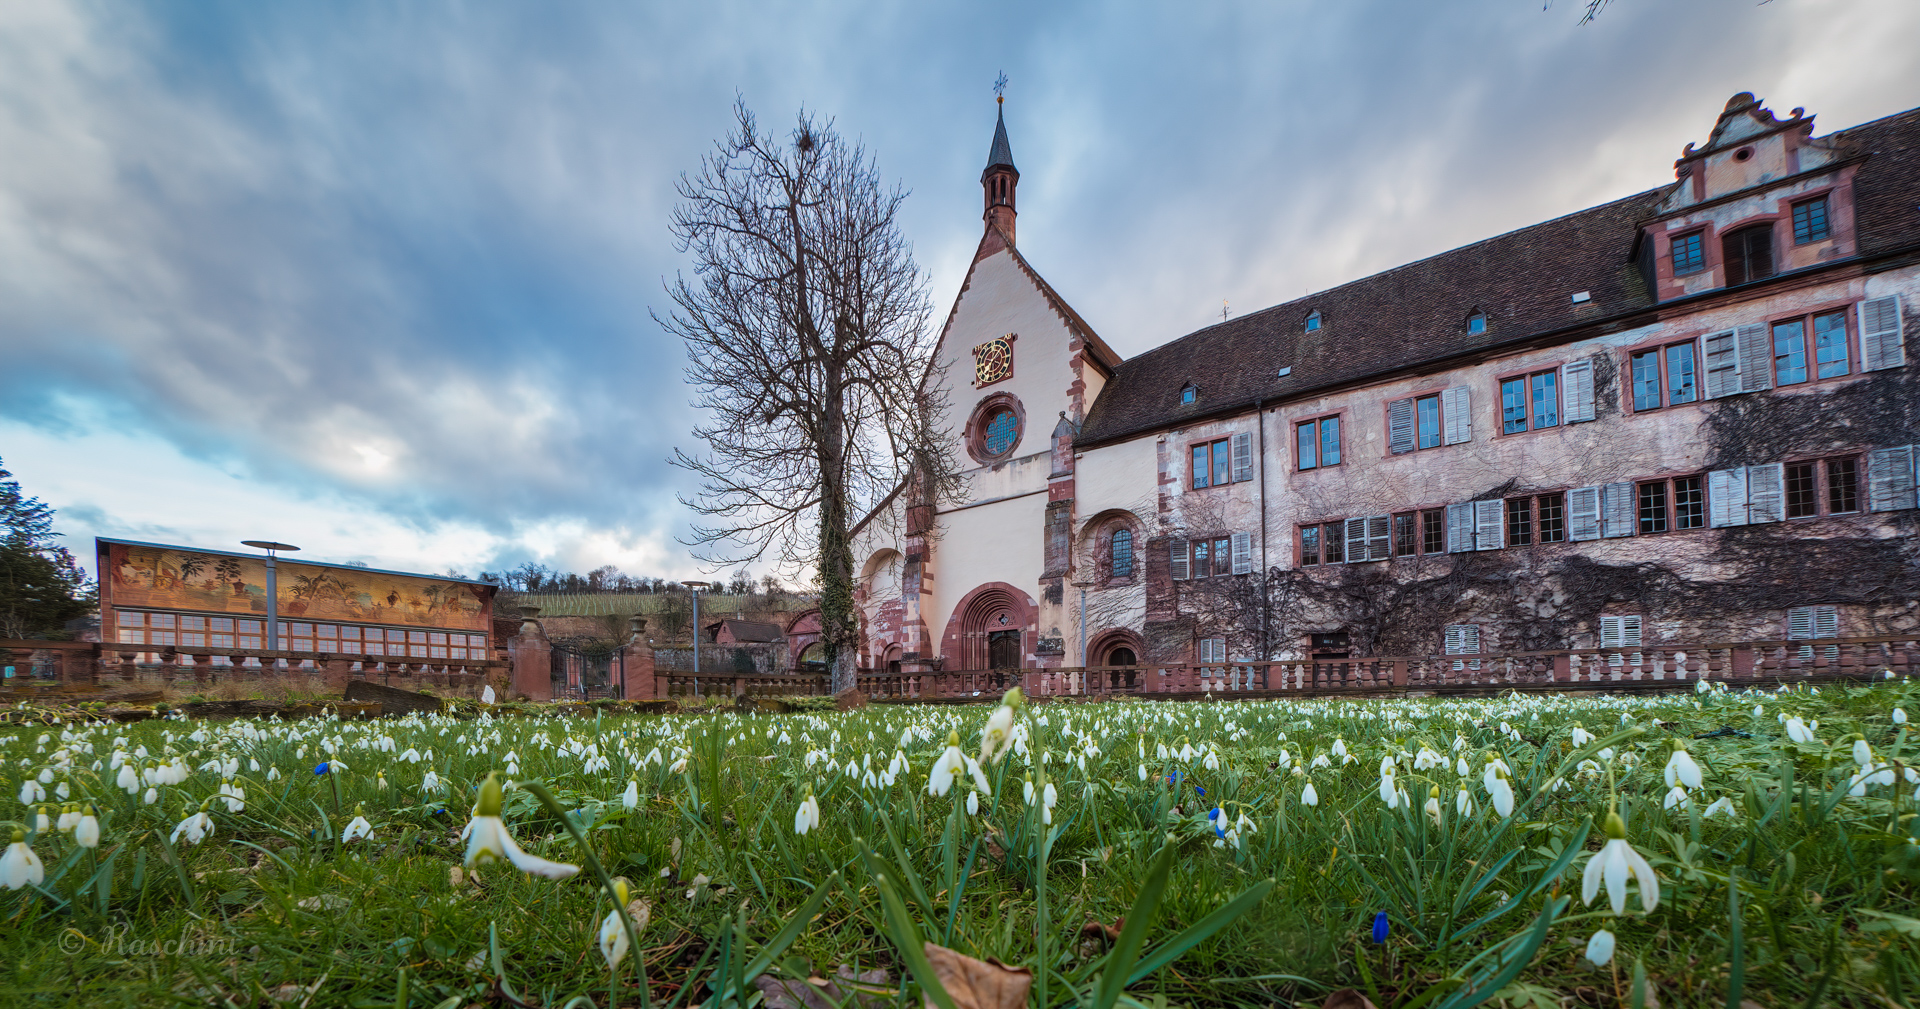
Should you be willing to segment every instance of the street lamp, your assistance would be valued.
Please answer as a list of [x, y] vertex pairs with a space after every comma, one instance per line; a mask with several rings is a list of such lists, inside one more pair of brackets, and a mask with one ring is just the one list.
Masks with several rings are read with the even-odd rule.
[[265, 592], [267, 605], [266, 625], [267, 629], [266, 642], [268, 651], [278, 651], [277, 574], [275, 552], [297, 552], [300, 548], [293, 545], [267, 540], [245, 540], [242, 545], [267, 551], [267, 556], [265, 560], [266, 578]]
[[694, 672], [697, 678], [700, 671], [699, 635], [701, 631], [699, 612], [699, 592], [703, 589], [710, 589], [714, 583], [702, 581], [683, 581], [683, 585], [691, 590], [692, 595], [693, 615], [692, 623]]

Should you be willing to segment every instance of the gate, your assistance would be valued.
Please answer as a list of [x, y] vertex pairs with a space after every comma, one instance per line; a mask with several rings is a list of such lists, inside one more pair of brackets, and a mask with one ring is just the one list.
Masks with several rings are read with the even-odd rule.
[[551, 677], [552, 695], [555, 700], [571, 700], [624, 699], [626, 692], [624, 661], [625, 646], [609, 648], [576, 648], [554, 643], [551, 652]]

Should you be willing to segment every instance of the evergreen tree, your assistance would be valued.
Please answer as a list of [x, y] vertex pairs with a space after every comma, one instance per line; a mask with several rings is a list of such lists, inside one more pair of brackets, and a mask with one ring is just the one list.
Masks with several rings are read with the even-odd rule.
[[60, 544], [52, 526], [54, 509], [36, 498], [26, 496], [17, 481], [0, 464], [0, 639], [40, 639], [65, 637], [64, 623], [89, 612], [97, 603], [97, 592], [70, 552]]

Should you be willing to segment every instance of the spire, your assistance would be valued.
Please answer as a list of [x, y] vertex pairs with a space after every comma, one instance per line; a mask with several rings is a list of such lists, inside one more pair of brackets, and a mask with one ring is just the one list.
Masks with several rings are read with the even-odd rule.
[[1004, 120], [1004, 96], [997, 99], [1000, 109], [987, 165], [982, 174], [981, 179], [985, 201], [984, 217], [990, 233], [997, 229], [1009, 245], [1013, 244], [1015, 229], [1015, 198], [1019, 173], [1013, 162]]

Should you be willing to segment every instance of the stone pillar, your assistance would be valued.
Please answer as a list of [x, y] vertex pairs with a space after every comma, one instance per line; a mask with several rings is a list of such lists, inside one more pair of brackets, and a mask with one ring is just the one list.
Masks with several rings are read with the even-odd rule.
[[664, 695], [657, 686], [653, 649], [645, 634], [647, 618], [637, 615], [629, 617], [629, 638], [624, 647], [622, 663], [626, 699], [651, 699]]
[[537, 619], [540, 608], [533, 606], [521, 606], [523, 622], [518, 633], [507, 641], [512, 673], [511, 694], [515, 697], [524, 696], [535, 701], [550, 701], [552, 697], [552, 672], [551, 657], [552, 647]]

